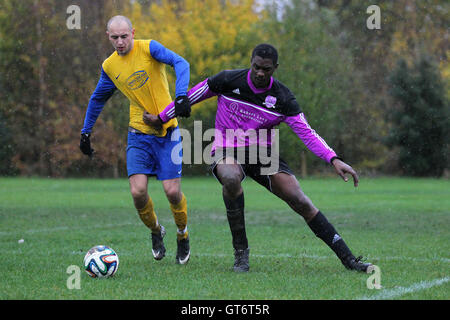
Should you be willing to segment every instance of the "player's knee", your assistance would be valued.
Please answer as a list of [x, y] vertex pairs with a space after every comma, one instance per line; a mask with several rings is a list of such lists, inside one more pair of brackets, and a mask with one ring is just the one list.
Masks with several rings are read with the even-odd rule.
[[165, 193], [167, 198], [170, 203], [177, 204], [181, 201], [182, 197], [182, 195], [179, 187], [174, 185], [172, 186], [166, 186], [164, 189]]
[[147, 191], [146, 187], [145, 186], [135, 185], [130, 185], [130, 189], [133, 199], [138, 200], [143, 198], [146, 197]]
[[315, 208], [311, 201], [307, 196], [302, 193], [301, 194], [297, 194], [289, 196], [287, 201], [290, 205], [291, 207], [295, 208], [295, 211], [304, 217], [308, 217], [315, 212]]
[[239, 175], [235, 175], [229, 174], [231, 175], [226, 175], [221, 178], [222, 183], [225, 191], [229, 196], [233, 197], [239, 195], [241, 191], [241, 179]]

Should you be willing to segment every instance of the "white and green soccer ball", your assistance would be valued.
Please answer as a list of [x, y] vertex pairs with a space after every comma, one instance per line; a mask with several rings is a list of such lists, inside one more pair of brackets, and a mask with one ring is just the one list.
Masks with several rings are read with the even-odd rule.
[[113, 276], [117, 271], [119, 264], [119, 258], [115, 251], [111, 248], [107, 246], [102, 245], [98, 245], [91, 248], [86, 254], [84, 258], [84, 267], [86, 271], [91, 277], [96, 278], [107, 278]]

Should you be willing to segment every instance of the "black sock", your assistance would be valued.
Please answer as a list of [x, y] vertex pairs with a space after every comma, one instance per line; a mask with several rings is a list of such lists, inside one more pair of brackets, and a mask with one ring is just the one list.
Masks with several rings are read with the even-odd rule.
[[308, 224], [311, 229], [317, 237], [324, 241], [335, 253], [341, 260], [346, 258], [347, 256], [352, 255], [351, 251], [332, 225], [323, 214], [319, 211], [316, 215]]
[[224, 202], [226, 207], [227, 217], [229, 224], [232, 236], [232, 241], [234, 249], [238, 250], [247, 249], [248, 247], [248, 243], [246, 235], [245, 225], [244, 210], [244, 195], [243, 193], [235, 199], [231, 199], [224, 195], [223, 196]]

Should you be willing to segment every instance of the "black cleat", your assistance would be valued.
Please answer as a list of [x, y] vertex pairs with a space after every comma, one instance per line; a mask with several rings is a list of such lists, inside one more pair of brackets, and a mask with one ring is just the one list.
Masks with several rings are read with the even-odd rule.
[[350, 270], [354, 270], [356, 271], [368, 273], [372, 273], [374, 269], [373, 265], [370, 263], [365, 263], [361, 261], [362, 257], [363, 256], [358, 256], [360, 257], [356, 258], [352, 255], [351, 255], [347, 257], [341, 260], [341, 261], [346, 268]]
[[235, 250], [234, 254], [235, 256], [235, 262], [233, 268], [234, 272], [248, 272], [249, 270], [249, 248], [245, 249]]
[[164, 235], [165, 237], [166, 232], [165, 228], [161, 225], [161, 229], [159, 234], [151, 233], [152, 247], [152, 252], [154, 259], [159, 260], [163, 259], [165, 255], [166, 250], [163, 241]]
[[187, 238], [179, 240], [177, 240], [177, 246], [176, 263], [179, 264], [185, 264], [189, 261], [190, 257], [190, 252], [189, 237], [187, 237]]

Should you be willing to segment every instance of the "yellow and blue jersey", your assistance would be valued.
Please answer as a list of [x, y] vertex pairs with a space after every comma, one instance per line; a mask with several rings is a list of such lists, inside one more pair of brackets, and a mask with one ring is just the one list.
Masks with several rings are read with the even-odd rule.
[[81, 133], [90, 133], [107, 100], [112, 96], [117, 88], [130, 100], [129, 126], [144, 133], [162, 137], [166, 135], [168, 128], [173, 128], [178, 125], [177, 120], [173, 119], [163, 125], [163, 130], [157, 131], [143, 122], [144, 110], [157, 116], [172, 100], [170, 93], [165, 68], [166, 63], [174, 68], [176, 76], [175, 96], [187, 95], [189, 80], [189, 63], [183, 58], [154, 40], [134, 40], [133, 48], [125, 56], [118, 55], [116, 51], [103, 62], [99, 81], [90, 99]]

